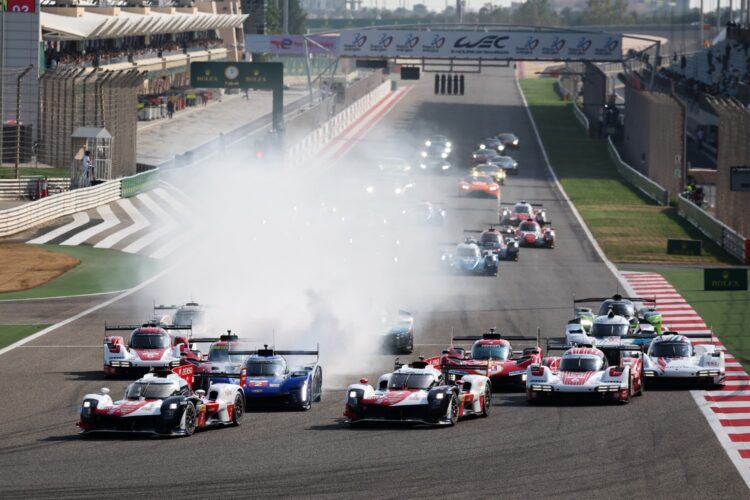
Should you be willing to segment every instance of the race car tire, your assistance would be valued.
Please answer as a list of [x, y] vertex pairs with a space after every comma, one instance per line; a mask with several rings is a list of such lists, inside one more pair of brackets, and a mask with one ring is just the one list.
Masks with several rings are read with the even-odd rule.
[[313, 402], [320, 402], [322, 398], [322, 371], [320, 367], [318, 367], [315, 374], [314, 379], [314, 383], [316, 388], [313, 392]]
[[458, 400], [455, 394], [452, 394], [450, 399], [448, 403], [448, 408], [445, 416], [447, 425], [451, 426], [455, 425], [458, 419]]
[[633, 395], [632, 384], [632, 378], [630, 382], [628, 385], [628, 392], [627, 399], [621, 400], [619, 400], [620, 404], [629, 404]]
[[642, 375], [640, 381], [640, 386], [638, 392], [634, 395], [637, 396], [643, 396], [645, 388], [645, 379]]
[[244, 394], [239, 390], [235, 397], [234, 402], [234, 411], [232, 419], [232, 423], [235, 427], [241, 425], [242, 418], [244, 414], [245, 404]]
[[484, 401], [481, 412], [480, 417], [487, 417], [491, 411], [491, 407], [492, 393], [491, 387], [489, 384], [485, 387], [484, 394]]
[[195, 431], [196, 427], [196, 410], [194, 405], [192, 402], [188, 402], [185, 408], [183, 416], [183, 421], [185, 436], [192, 436]]

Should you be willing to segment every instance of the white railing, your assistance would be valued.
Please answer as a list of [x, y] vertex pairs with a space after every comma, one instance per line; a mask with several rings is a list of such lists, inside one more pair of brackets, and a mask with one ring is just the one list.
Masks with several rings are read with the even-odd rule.
[[610, 156], [615, 163], [617, 170], [623, 178], [650, 198], [662, 205], [669, 205], [669, 192], [659, 184], [644, 175], [623, 161], [611, 139], [608, 136], [608, 149]]
[[577, 104], [575, 98], [572, 103], [575, 117], [584, 128], [587, 132], [590, 126], [589, 121], [585, 114], [582, 111]]
[[11, 235], [30, 228], [36, 225], [78, 212], [90, 209], [120, 199], [121, 180], [111, 180], [96, 186], [82, 188], [57, 194], [16, 207], [0, 211], [0, 237]]

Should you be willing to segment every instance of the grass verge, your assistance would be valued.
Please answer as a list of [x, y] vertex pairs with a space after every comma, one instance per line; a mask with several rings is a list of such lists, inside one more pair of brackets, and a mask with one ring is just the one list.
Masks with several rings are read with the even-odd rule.
[[[657, 263], [710, 265], [735, 263], [734, 259], [718, 246], [677, 215], [676, 208], [661, 206], [649, 200], [620, 177], [608, 154], [606, 141], [591, 139], [575, 118], [569, 102], [560, 100], [553, 87], [554, 79], [521, 79], [521, 85], [555, 173], [601, 247], [611, 261], [621, 263]], [[668, 255], [666, 251], [667, 238], [686, 239], [699, 239], [703, 241], [703, 253], [699, 256]]]
[[75, 246], [41, 245], [44, 249], [54, 252], [65, 253], [79, 259], [81, 263], [69, 271], [43, 285], [25, 291], [0, 294], [0, 300], [34, 298], [42, 298], [110, 292], [130, 288], [138, 284], [145, 278], [157, 273], [161, 262], [139, 255], [129, 254], [114, 250], [100, 249], [84, 246]]
[[33, 334], [49, 326], [45, 324], [46, 325], [0, 325], [0, 349], [20, 340], [25, 337]]
[[659, 273], [674, 286], [677, 291], [684, 297], [720, 339], [726, 347], [746, 369], [750, 371], [750, 334], [747, 330], [746, 325], [750, 324], [750, 291], [703, 291], [703, 269], [669, 268], [636, 269], [638, 270]]

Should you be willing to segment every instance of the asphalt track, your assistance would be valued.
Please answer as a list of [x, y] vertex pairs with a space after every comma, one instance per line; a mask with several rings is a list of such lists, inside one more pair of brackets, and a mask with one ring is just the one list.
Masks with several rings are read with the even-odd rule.
[[[522, 498], [537, 496], [564, 498], [748, 498], [746, 487], [687, 391], [650, 391], [627, 406], [563, 405], [528, 407], [522, 394], [496, 394], [490, 418], [463, 421], [451, 429], [383, 428], [348, 429], [341, 421], [343, 390], [327, 390], [323, 402], [307, 413], [265, 412], [247, 414], [242, 427], [201, 432], [188, 439], [80, 439], [74, 426], [82, 394], [101, 388], [101, 338], [103, 321], [129, 317], [151, 306], [153, 298], [145, 290], [129, 296], [0, 357], [0, 386], [4, 398], [0, 412], [0, 497], [153, 496], [383, 498], [436, 496]], [[510, 69], [467, 78], [465, 97], [432, 96], [432, 79], [422, 80], [348, 155], [366, 154], [375, 144], [383, 154], [396, 137], [410, 137], [416, 145], [428, 132], [441, 132], [455, 139], [458, 157], [466, 157], [476, 139], [502, 129], [515, 131], [524, 143], [517, 155], [523, 169], [502, 191], [505, 202], [521, 198], [544, 203], [559, 236], [555, 250], [522, 250], [520, 262], [503, 265], [498, 278], [440, 276], [453, 293], [437, 308], [416, 309], [419, 352], [434, 355], [446, 343], [451, 326], [458, 332], [479, 333], [493, 325], [506, 332], [533, 333], [539, 326], [546, 335], [558, 335], [571, 312], [571, 296], [613, 294], [615, 279], [599, 259], [548, 178]], [[444, 239], [456, 241], [466, 228], [480, 228], [494, 221], [495, 207], [489, 200], [455, 198], [456, 180], [450, 177], [435, 179], [432, 189], [442, 192], [450, 216]], [[0, 316], [18, 318], [34, 313], [27, 304], [0, 303]], [[67, 301], [69, 316], [105, 298]], [[63, 313], [60, 306], [47, 309], [44, 302], [34, 305], [53, 320]], [[123, 381], [110, 384], [115, 394], [127, 383]], [[377, 373], [351, 373], [351, 382], [363, 375], [375, 377]], [[385, 371], [393, 360], [383, 356], [381, 368]]]

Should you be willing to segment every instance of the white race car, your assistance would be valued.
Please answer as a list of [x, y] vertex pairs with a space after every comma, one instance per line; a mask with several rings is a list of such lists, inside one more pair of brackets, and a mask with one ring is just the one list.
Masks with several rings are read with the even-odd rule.
[[[642, 374], [642, 352], [622, 347], [617, 349], [620, 355], [619, 364], [610, 364], [607, 357], [600, 349], [588, 347], [553, 346], [548, 345], [548, 351], [556, 349], [568, 349], [561, 357], [546, 357], [541, 365], [537, 364], [529, 366], [527, 373], [526, 389], [528, 402], [533, 403], [553, 398], [580, 398], [624, 403], [628, 403], [633, 395], [641, 395], [643, 391]], [[637, 349], [634, 345], [631, 349]]]
[[468, 415], [487, 416], [490, 410], [492, 393], [489, 378], [481, 375], [466, 375], [457, 381], [447, 381], [442, 372], [421, 359], [405, 366], [397, 363], [395, 371], [383, 375], [379, 378], [377, 389], [368, 384], [367, 379], [361, 379], [359, 384], [353, 384], [348, 387], [344, 415], [350, 424], [366, 422], [405, 422], [438, 426], [452, 426], [461, 418]]
[[720, 386], [724, 385], [726, 374], [725, 359], [724, 352], [716, 349], [714, 345], [702, 345], [692, 346], [691, 338], [711, 338], [711, 334], [680, 334], [676, 333], [659, 336], [653, 340], [644, 358], [644, 376], [650, 383], [662, 380], [669, 381], [684, 381], [703, 382], [710, 386]]
[[[189, 341], [189, 327], [185, 328], [174, 325], [162, 325], [155, 323], [147, 323], [141, 326], [125, 325], [105, 326], [105, 332], [116, 330], [133, 330], [127, 344], [122, 336], [105, 336], [103, 350], [103, 367], [105, 376], [112, 376], [129, 374], [135, 372], [143, 373], [154, 368], [173, 368], [180, 365], [181, 359], [200, 361], [200, 354], [190, 350]], [[171, 331], [179, 331], [187, 328], [188, 335], [182, 336], [170, 336]]]
[[163, 316], [168, 322], [178, 326], [190, 327], [193, 333], [201, 335], [206, 334], [208, 329], [207, 318], [207, 310], [204, 306], [192, 301], [181, 305], [154, 305], [154, 315], [157, 319], [164, 311], [170, 314]]
[[109, 389], [103, 388], [99, 394], [87, 394], [83, 399], [78, 426], [82, 433], [116, 432], [190, 436], [196, 429], [216, 426], [239, 425], [244, 414], [245, 400], [241, 385], [220, 383], [210, 385], [207, 392], [202, 390], [192, 391], [193, 365], [185, 365], [172, 370], [147, 374], [127, 387], [123, 400], [113, 401], [109, 393]]

